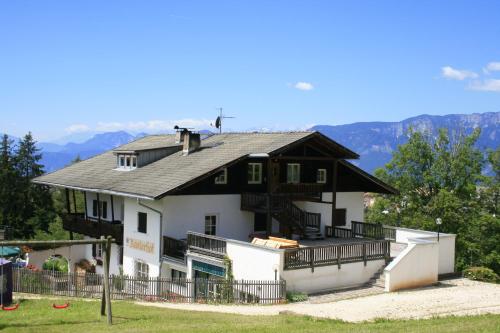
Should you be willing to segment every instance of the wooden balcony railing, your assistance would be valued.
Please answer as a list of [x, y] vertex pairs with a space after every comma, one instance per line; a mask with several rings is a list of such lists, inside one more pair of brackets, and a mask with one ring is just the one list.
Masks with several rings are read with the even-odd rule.
[[307, 247], [295, 249], [289, 249], [285, 250], [284, 259], [284, 269], [287, 270], [310, 268], [314, 271], [314, 267], [336, 265], [340, 268], [341, 264], [357, 262], [364, 262], [366, 266], [367, 261], [384, 259], [387, 261], [390, 255], [390, 242], [385, 240], [373, 240], [371, 241], [350, 243], [346, 244], [340, 244], [312, 247]]
[[90, 217], [85, 218], [84, 214], [80, 213], [63, 214], [63, 227], [65, 230], [96, 238], [103, 236], [110, 236], [114, 238], [118, 244], [123, 244], [123, 234], [124, 230], [121, 221], [112, 221], [114, 222], [103, 220], [99, 221]]
[[186, 240], [180, 240], [166, 236], [163, 236], [163, 255], [169, 257], [177, 259], [184, 260], [185, 259], [185, 255], [187, 248], [187, 244]]
[[353, 238], [352, 233], [353, 232], [349, 229], [339, 227], [325, 226], [325, 237], [342, 238]]
[[219, 258], [223, 258], [226, 254], [226, 241], [224, 238], [192, 232], [188, 232], [187, 237], [187, 245], [189, 251], [201, 254], [215, 257]]

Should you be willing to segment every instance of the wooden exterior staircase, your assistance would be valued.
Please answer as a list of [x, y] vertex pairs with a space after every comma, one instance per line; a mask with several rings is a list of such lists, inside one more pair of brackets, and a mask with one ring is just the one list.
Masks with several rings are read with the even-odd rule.
[[305, 239], [323, 239], [320, 229], [321, 214], [308, 212], [300, 208], [294, 204], [291, 197], [283, 194], [248, 193], [242, 193], [241, 208], [243, 210], [262, 213], [270, 212], [272, 217], [277, 220], [280, 224], [288, 229], [290, 234], [293, 233], [298, 234]]

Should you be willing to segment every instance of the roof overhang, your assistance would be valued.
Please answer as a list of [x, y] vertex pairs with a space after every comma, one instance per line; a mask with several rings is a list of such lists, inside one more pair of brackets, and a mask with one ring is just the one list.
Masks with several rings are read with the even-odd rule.
[[385, 190], [387, 194], [399, 194], [399, 190], [398, 190], [390, 185], [377, 178], [351, 163], [347, 161], [343, 160], [341, 160], [337, 161], [341, 164], [367, 180], [374, 183], [378, 186], [379, 186]]
[[50, 186], [77, 190], [98, 193], [121, 196], [139, 199], [150, 200], [155, 200], [155, 198], [153, 197], [137, 194], [117, 191], [91, 188], [74, 186], [55, 183], [32, 180], [33, 183], [37, 184]]

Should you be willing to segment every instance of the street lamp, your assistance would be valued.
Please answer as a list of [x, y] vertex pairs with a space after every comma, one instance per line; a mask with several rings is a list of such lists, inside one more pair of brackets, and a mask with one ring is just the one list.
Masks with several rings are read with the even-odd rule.
[[438, 227], [438, 234], [437, 239], [439, 243], [440, 237], [440, 225], [442, 224], [442, 220], [441, 218], [437, 218], [436, 221], [436, 223]]

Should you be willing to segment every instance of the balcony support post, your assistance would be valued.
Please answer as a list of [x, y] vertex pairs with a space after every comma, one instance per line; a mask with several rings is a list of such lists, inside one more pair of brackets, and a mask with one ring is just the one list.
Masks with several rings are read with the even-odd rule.
[[272, 234], [272, 215], [271, 211], [272, 207], [271, 195], [272, 179], [272, 170], [271, 161], [270, 157], [267, 161], [267, 174], [266, 181], [267, 185], [266, 206], [267, 207], [266, 214], [266, 235], [269, 236]]
[[337, 200], [336, 196], [337, 190], [337, 186], [338, 168], [338, 164], [337, 160], [334, 160], [332, 166], [332, 176], [331, 174], [332, 180], [332, 215], [331, 224], [333, 228], [336, 224], [335, 218], [336, 216], [336, 206]]
[[84, 215], [85, 219], [88, 219], [88, 215], [87, 200], [86, 191], [83, 191], [84, 201]]
[[113, 195], [110, 195], [111, 210], [112, 222], [114, 223], [115, 220], [114, 215], [114, 204]]
[[66, 211], [69, 215], [71, 213], [70, 200], [69, 189], [67, 188], [65, 188], [66, 205]]
[[75, 191], [76, 190], [72, 189], [73, 205], [73, 210], [76, 215], [77, 212], [77, 207], [76, 196]]
[[101, 223], [101, 209], [99, 193], [96, 193], [97, 205], [98, 218], [98, 222]]

